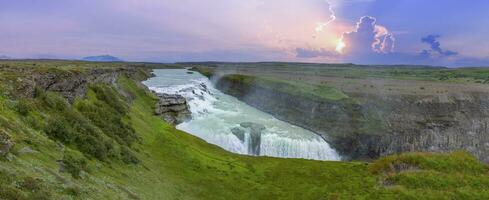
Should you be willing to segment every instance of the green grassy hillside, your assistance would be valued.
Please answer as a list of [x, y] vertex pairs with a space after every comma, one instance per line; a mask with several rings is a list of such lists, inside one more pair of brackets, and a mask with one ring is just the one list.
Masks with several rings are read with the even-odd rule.
[[[188, 134], [177, 130], [152, 114], [157, 98], [134, 81], [122, 76], [114, 85], [95, 84], [90, 86], [86, 97], [77, 99], [71, 106], [57, 93], [38, 91], [35, 98], [23, 99], [14, 98], [2, 89], [0, 96], [0, 134], [14, 143], [13, 149], [0, 159], [0, 199], [233, 199], [464, 199], [489, 199], [489, 168], [466, 153], [442, 154], [426, 154], [416, 153], [384, 158], [371, 164], [359, 162], [325, 162], [296, 159], [284, 159], [235, 155]], [[64, 168], [61, 173], [60, 164]]]

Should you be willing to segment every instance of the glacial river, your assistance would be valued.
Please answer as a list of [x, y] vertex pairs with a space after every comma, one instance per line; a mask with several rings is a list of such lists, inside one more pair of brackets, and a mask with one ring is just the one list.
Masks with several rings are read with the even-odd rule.
[[[259, 156], [265, 156], [289, 158], [299, 158], [319, 160], [340, 160], [340, 157], [335, 150], [330, 147], [328, 143], [315, 133], [302, 128], [277, 119], [269, 114], [260, 111], [240, 101], [234, 97], [225, 94], [214, 88], [211, 82], [205, 77], [196, 72], [194, 73], [184, 69], [157, 69], [153, 71], [156, 76], [143, 83], [156, 93], [179, 94], [186, 98], [192, 114], [192, 119], [177, 125], [177, 129], [187, 132], [203, 139], [208, 142], [219, 146], [231, 152]], [[250, 128], [250, 126], [259, 128]]]

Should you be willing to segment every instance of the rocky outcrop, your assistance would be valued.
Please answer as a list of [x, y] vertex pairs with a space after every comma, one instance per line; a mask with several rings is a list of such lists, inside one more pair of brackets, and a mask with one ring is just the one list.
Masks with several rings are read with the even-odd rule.
[[251, 122], [242, 122], [244, 123], [240, 123], [240, 127], [235, 127], [231, 129], [231, 133], [237, 137], [242, 143], [245, 143], [246, 139], [246, 134], [249, 133], [248, 150], [248, 154], [253, 155], [260, 155], [261, 149], [260, 150], [262, 132], [266, 129], [263, 125]]
[[23, 74], [16, 79], [10, 81], [12, 84], [10, 89], [14, 91], [16, 96], [21, 97], [26, 97], [30, 98], [35, 96], [36, 90], [51, 91], [59, 93], [66, 98], [69, 102], [73, 102], [77, 97], [83, 97], [86, 93], [89, 84], [99, 83], [108, 84], [114, 83], [120, 75], [124, 75], [132, 79], [139, 80], [143, 80], [148, 78], [151, 76], [150, 69], [131, 67], [115, 67], [111, 68], [101, 68], [79, 69], [72, 69], [58, 70], [55, 68], [51, 68], [48, 70], [38, 70], [34, 68], [5, 68], [1, 70], [7, 72], [12, 71], [18, 74]]
[[9, 153], [13, 146], [14, 145], [10, 137], [7, 133], [2, 130], [0, 130], [0, 157], [4, 157], [5, 156]]
[[260, 124], [249, 122], [245, 122], [240, 124], [241, 127], [246, 128], [250, 130], [250, 138], [248, 150], [248, 153], [252, 155], [260, 155], [261, 137], [262, 131], [265, 130], [265, 126], [264, 126]]
[[164, 120], [169, 123], [175, 125], [183, 122], [191, 117], [191, 113], [187, 104], [187, 100], [183, 96], [175, 94], [157, 94], [159, 100], [156, 105], [155, 114], [159, 116]]
[[347, 95], [354, 97], [337, 101], [325, 101], [294, 95], [255, 85], [251, 82], [243, 82], [224, 78], [217, 80], [216, 86], [219, 90], [234, 96], [252, 106], [269, 113], [282, 120], [306, 128], [319, 134], [324, 138], [341, 154], [347, 158], [354, 159], [369, 159], [400, 152], [426, 151], [431, 152], [447, 152], [459, 150], [465, 150], [476, 156], [482, 161], [489, 162], [489, 93], [481, 93], [471, 92], [463, 93], [423, 95], [368, 94], [360, 93]]
[[231, 129], [232, 134], [235, 135], [243, 144], [245, 141], [245, 132], [246, 134], [245, 130], [242, 130], [244, 129], [237, 127], [235, 127]]
[[437, 95], [409, 97], [403, 96], [390, 96], [380, 101], [379, 97], [374, 98], [370, 97], [371, 101], [366, 102], [365, 106], [370, 106], [374, 109], [379, 110], [379, 114], [384, 118], [382, 122], [388, 127], [388, 132], [383, 133], [373, 145], [371, 150], [381, 155], [385, 155], [400, 152], [418, 151], [439, 152], [448, 152], [456, 150], [464, 150], [469, 152], [476, 156], [482, 161], [489, 162], [489, 93], [465, 93], [467, 94], [449, 95]]

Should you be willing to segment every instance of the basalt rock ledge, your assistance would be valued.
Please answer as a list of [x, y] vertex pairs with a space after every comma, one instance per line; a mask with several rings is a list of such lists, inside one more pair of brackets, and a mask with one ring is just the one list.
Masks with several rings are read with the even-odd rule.
[[159, 116], [164, 120], [169, 123], [175, 125], [183, 122], [191, 117], [191, 113], [187, 104], [187, 100], [183, 96], [175, 94], [163, 94], [159, 93], [161, 94], [157, 94], [159, 100], [156, 105], [155, 114]]

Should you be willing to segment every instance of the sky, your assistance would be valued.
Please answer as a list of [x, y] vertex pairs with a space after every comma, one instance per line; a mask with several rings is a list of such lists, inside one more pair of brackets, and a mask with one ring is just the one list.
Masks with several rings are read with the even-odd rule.
[[130, 61], [172, 62], [191, 61], [237, 61], [241, 62], [270, 61], [372, 64], [414, 64], [448, 66], [489, 66], [489, 0], [457, 0], [82, 0], [0, 0], [0, 55], [15, 58], [40, 58], [77, 59], [88, 56], [109, 54]]

